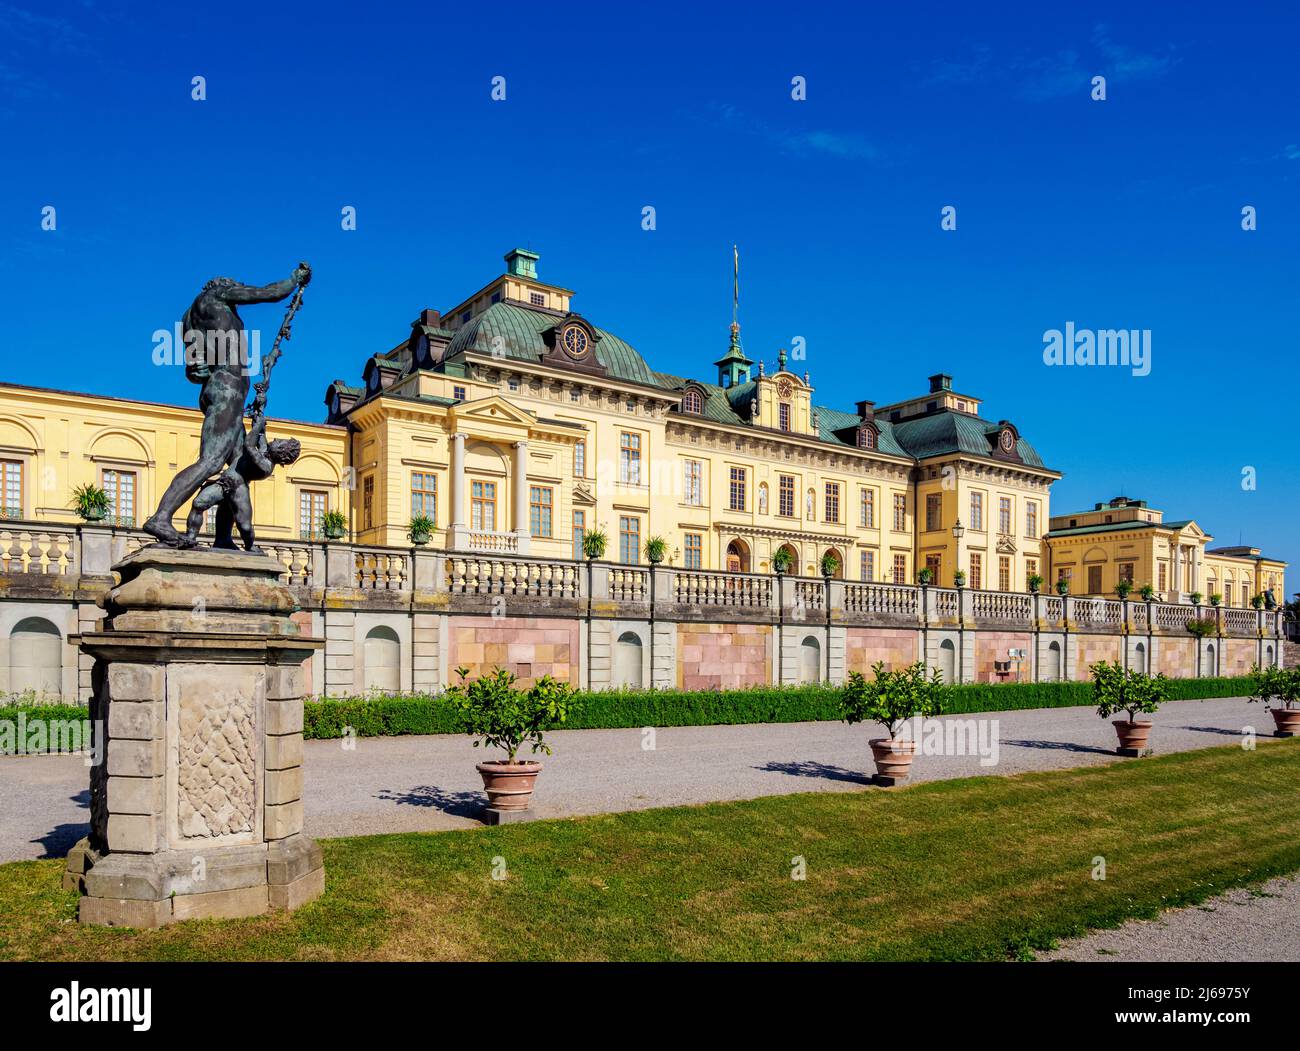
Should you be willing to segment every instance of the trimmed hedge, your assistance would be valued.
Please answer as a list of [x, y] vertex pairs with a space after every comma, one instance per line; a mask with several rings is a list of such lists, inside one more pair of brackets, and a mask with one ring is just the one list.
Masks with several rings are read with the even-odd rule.
[[[578, 693], [576, 711], [564, 725], [565, 729], [664, 727], [839, 720], [838, 688], [821, 685], [791, 687], [762, 687], [723, 691], [630, 690]], [[304, 728], [307, 738], [338, 738], [348, 726], [359, 736], [462, 733], [458, 716], [445, 698], [431, 694], [312, 700], [305, 702]], [[956, 714], [1093, 705], [1091, 682], [954, 684], [945, 688], [944, 714]], [[1250, 695], [1250, 679], [1241, 677], [1170, 680], [1171, 700], [1199, 699]]]

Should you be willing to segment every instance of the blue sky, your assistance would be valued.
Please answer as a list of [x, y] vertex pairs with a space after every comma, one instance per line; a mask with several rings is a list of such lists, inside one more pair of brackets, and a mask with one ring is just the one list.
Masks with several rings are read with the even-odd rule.
[[[500, 272], [502, 253], [519, 243], [541, 252], [540, 276], [575, 290], [574, 309], [633, 343], [658, 369], [707, 378], [728, 337], [732, 242], [742, 251], [742, 338], [751, 357], [767, 359], [802, 335], [818, 401], [847, 409], [857, 398], [888, 402], [922, 391], [928, 373], [951, 372], [959, 389], [985, 398], [986, 416], [1011, 419], [1065, 477], [1053, 488], [1053, 509], [1064, 513], [1123, 492], [1198, 522], [1222, 543], [1250, 542], [1300, 565], [1292, 389], [1297, 373], [1300, 120], [1299, 20], [1278, 6], [1167, 4], [1086, 4], [1045, 17], [1046, 5], [735, 5], [480, 5], [312, 5], [211, 5], [0, 2], [0, 302], [7, 324], [0, 379], [187, 404], [196, 394], [177, 371], [153, 366], [151, 333], [173, 324], [205, 279], [223, 273], [261, 284], [310, 259], [317, 273], [272, 391], [272, 413], [318, 420], [329, 379], [356, 380], [366, 356], [393, 346], [422, 307], [447, 308]], [[1043, 333], [1063, 326], [1151, 329], [1152, 371], [1043, 365]], [[248, 323], [274, 331], [280, 307], [247, 310]], [[943, 206], [957, 208], [957, 230], [939, 229]], [[1094, 75], [1107, 77], [1106, 101], [1089, 98]], [[807, 77], [807, 100], [791, 99], [791, 77]], [[357, 230], [341, 230], [340, 209], [357, 208]], [[1258, 230], [1240, 229], [1244, 206], [1257, 208]], [[44, 206], [57, 208], [57, 230], [40, 230]], [[207, 100], [191, 100], [193, 76], [207, 78]], [[490, 99], [492, 77], [506, 77], [506, 101]], [[640, 228], [644, 206], [656, 208], [657, 230]], [[1245, 467], [1255, 468], [1257, 488], [1242, 490]]]

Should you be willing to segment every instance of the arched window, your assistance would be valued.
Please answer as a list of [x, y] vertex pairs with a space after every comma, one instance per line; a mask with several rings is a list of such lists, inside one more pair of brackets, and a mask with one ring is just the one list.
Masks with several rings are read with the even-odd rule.
[[728, 572], [750, 572], [750, 553], [748, 545], [740, 539], [735, 539], [729, 543], [726, 552], [726, 567]]
[[1137, 671], [1144, 673], [1147, 671], [1147, 658], [1145, 644], [1140, 642], [1135, 645], [1134, 658]]
[[682, 411], [697, 414], [701, 412], [702, 403], [700, 393], [696, 390], [687, 390], [682, 399], [681, 406]]
[[387, 626], [377, 626], [369, 631], [365, 639], [363, 650], [363, 686], [366, 691], [398, 692], [400, 688], [400, 666], [401, 644], [396, 632]]
[[1043, 681], [1059, 681], [1062, 676], [1062, 650], [1059, 642], [1053, 641], [1049, 645], [1046, 653], [1042, 677]]
[[825, 553], [836, 560], [836, 568], [832, 576], [833, 579], [844, 579], [844, 555], [836, 548], [831, 548]]
[[875, 432], [870, 428], [865, 426], [858, 429], [858, 443], [859, 447], [869, 449], [875, 448]]
[[621, 634], [616, 641], [613, 666], [613, 683], [614, 687], [641, 688], [643, 684], [642, 671], [642, 657], [643, 649], [641, 639], [637, 633], [629, 631]]
[[16, 693], [31, 691], [52, 698], [62, 696], [61, 673], [63, 641], [61, 633], [53, 623], [41, 617], [27, 617], [18, 622], [12, 630], [10, 637], [9, 669], [10, 673], [10, 691]]
[[821, 658], [821, 650], [819, 642], [815, 637], [809, 636], [803, 639], [800, 649], [800, 661], [799, 682], [806, 684], [814, 684], [820, 682], [822, 677]]

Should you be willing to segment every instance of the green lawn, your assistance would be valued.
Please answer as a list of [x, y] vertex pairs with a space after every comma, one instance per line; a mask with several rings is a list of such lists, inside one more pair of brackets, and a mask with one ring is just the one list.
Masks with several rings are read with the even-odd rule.
[[[326, 840], [327, 893], [301, 911], [241, 921], [187, 922], [157, 932], [83, 928], [74, 922], [76, 896], [57, 889], [61, 861], [22, 862], [0, 866], [0, 959], [308, 959], [1008, 959], [1062, 936], [1202, 899], [1227, 887], [1300, 869], [1300, 741], [1262, 741], [1255, 753], [1229, 746], [1085, 769], [929, 783], [901, 790], [802, 795], [466, 831]], [[791, 880], [791, 858], [806, 857], [806, 881]], [[1106, 858], [1106, 881], [1090, 878], [1097, 854]], [[491, 879], [494, 858], [504, 859], [507, 879]]]

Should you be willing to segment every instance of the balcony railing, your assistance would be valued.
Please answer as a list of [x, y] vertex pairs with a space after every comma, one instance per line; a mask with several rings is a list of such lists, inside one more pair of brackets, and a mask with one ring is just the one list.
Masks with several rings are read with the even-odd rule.
[[[1242, 638], [1281, 634], [1282, 611], [1066, 596], [844, 581], [788, 575], [782, 579], [772, 575], [521, 556], [511, 550], [445, 551], [426, 546], [401, 548], [289, 539], [261, 539], [261, 549], [283, 566], [282, 581], [302, 591], [303, 603], [319, 601], [323, 593], [368, 593], [381, 603], [407, 603], [416, 593], [441, 592], [456, 597], [499, 595], [526, 598], [649, 604], [653, 595], [654, 611], [685, 618], [694, 611], [745, 610], [748, 616], [779, 616], [778, 603], [785, 606], [791, 620], [812, 613], [839, 623], [897, 625], [901, 620], [938, 627], [991, 625], [1023, 630], [1037, 622], [1044, 630], [1184, 634], [1190, 619], [1214, 620], [1221, 635]], [[13, 519], [0, 521], [0, 600], [13, 591], [49, 586], [38, 582], [54, 578], [71, 583], [105, 580], [115, 563], [153, 540], [143, 532], [104, 525], [49, 524]], [[472, 543], [513, 548], [515, 534], [474, 533]]]

